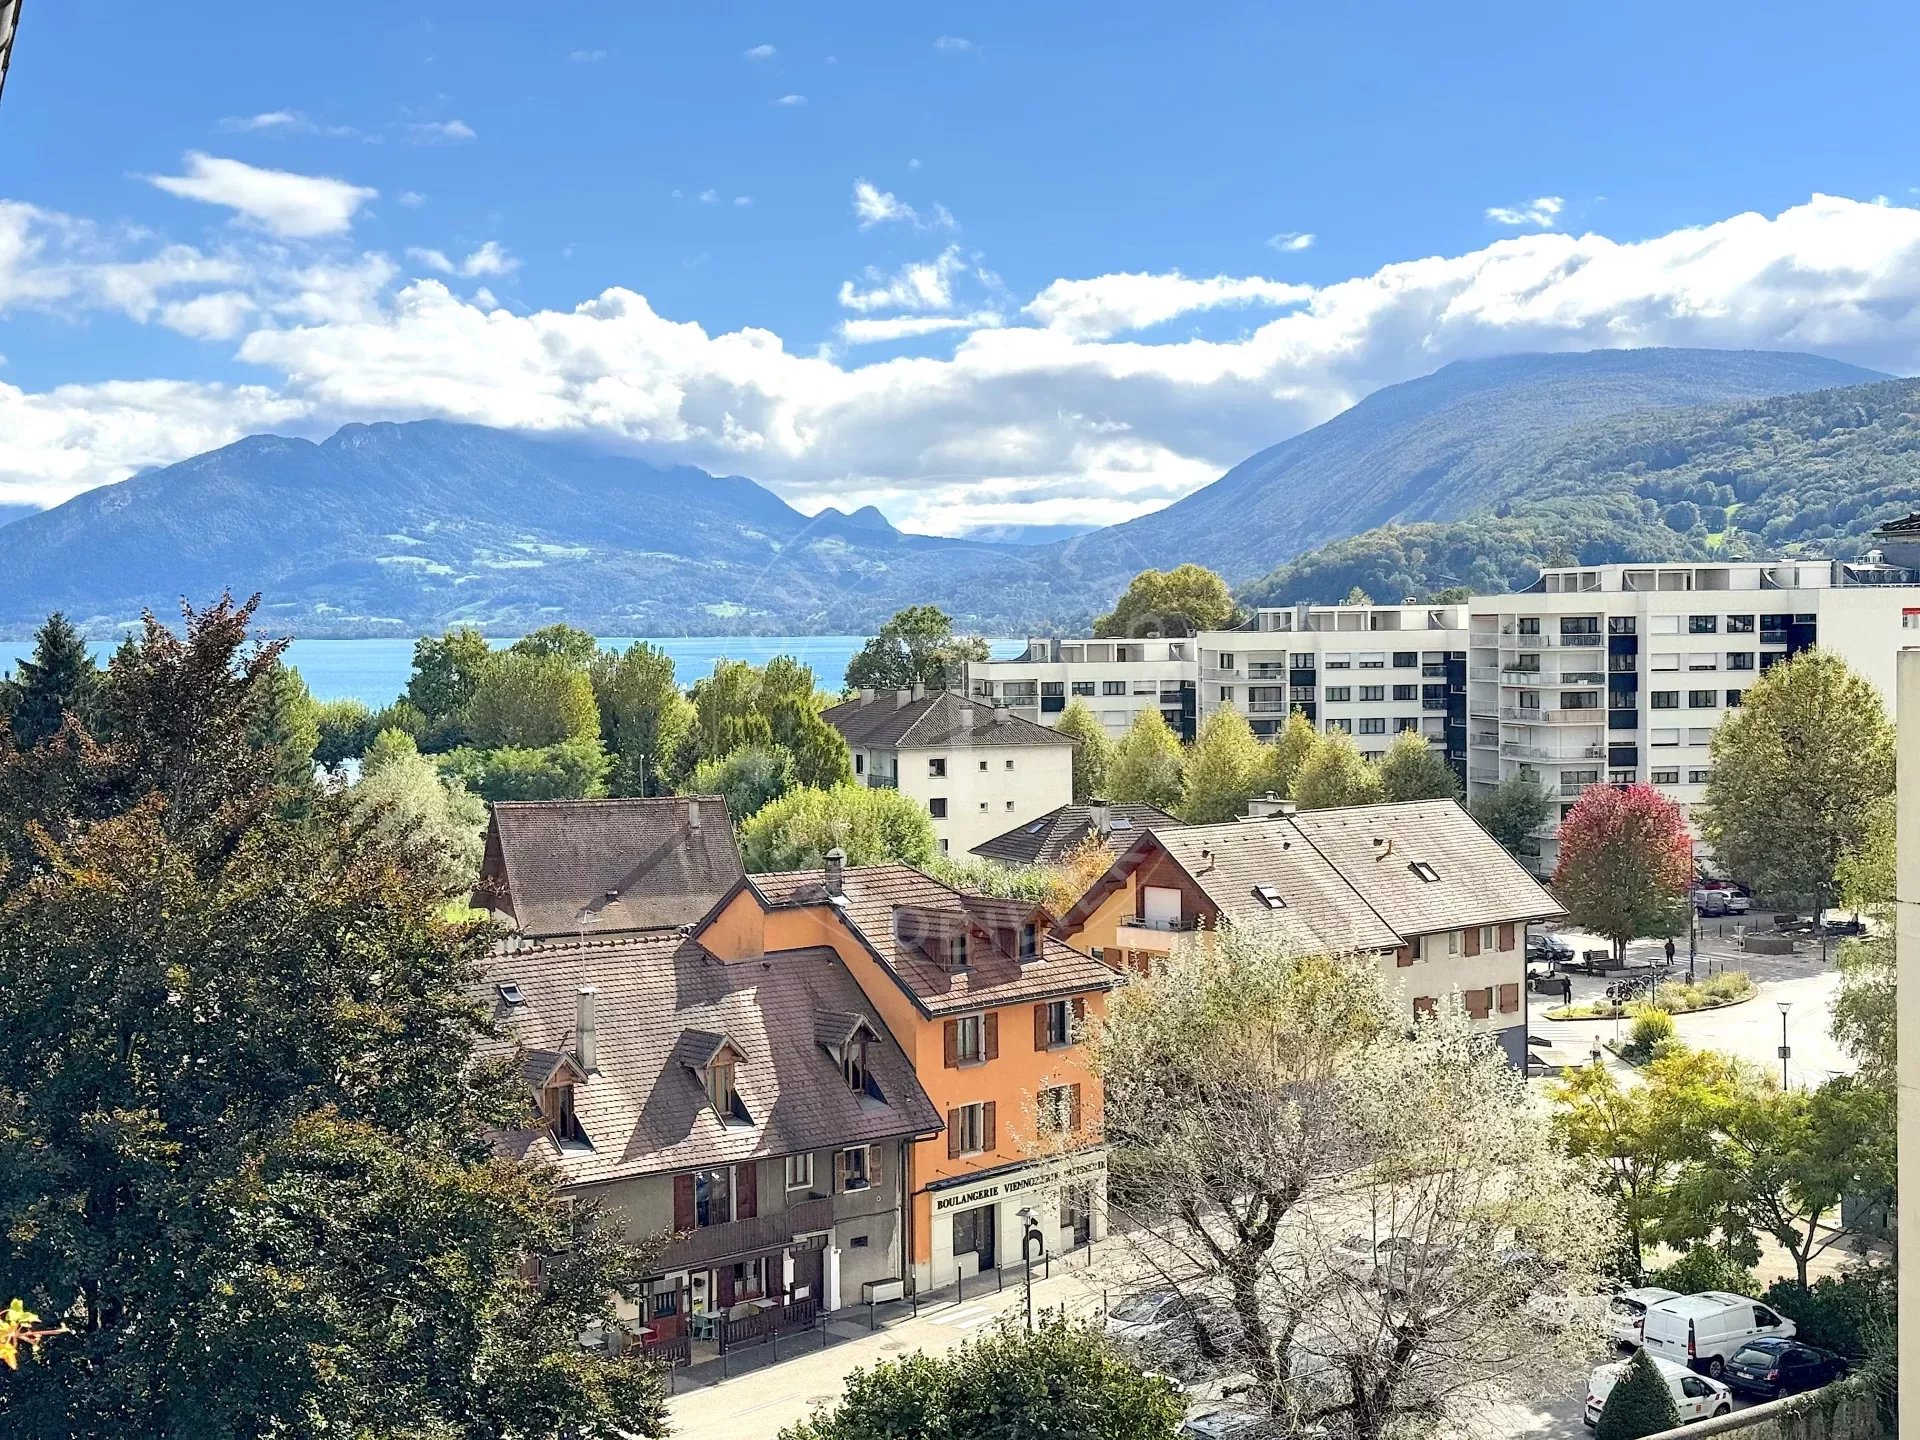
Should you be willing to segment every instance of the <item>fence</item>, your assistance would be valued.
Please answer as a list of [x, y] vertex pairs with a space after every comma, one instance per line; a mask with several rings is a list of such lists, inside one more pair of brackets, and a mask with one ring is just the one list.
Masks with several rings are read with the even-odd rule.
[[1729, 1415], [1699, 1421], [1655, 1435], [1648, 1440], [1710, 1440], [1718, 1435], [1733, 1440], [1876, 1440], [1888, 1432], [1881, 1410], [1881, 1396], [1868, 1376], [1856, 1376], [1805, 1394], [1763, 1404]]
[[724, 1378], [728, 1373], [728, 1360], [734, 1352], [764, 1345], [770, 1346], [772, 1359], [778, 1361], [779, 1337], [820, 1329], [824, 1346], [826, 1333], [818, 1324], [819, 1314], [817, 1298], [809, 1297], [753, 1309], [739, 1318], [722, 1318], [716, 1331]]

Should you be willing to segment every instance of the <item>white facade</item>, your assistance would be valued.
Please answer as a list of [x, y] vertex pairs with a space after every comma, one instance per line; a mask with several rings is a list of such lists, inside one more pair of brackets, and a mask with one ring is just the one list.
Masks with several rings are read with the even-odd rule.
[[[1895, 655], [1920, 613], [1920, 586], [1852, 582], [1864, 568], [1821, 562], [1618, 565], [1547, 570], [1535, 591], [1468, 601], [1467, 747], [1469, 799], [1515, 773], [1539, 780], [1567, 811], [1590, 783], [1650, 782], [1687, 811], [1701, 800], [1711, 769], [1709, 744], [1722, 718], [1763, 669], [1814, 643], [1845, 660], [1886, 696], [1892, 695]], [[1557, 819], [1542, 830], [1540, 868], [1550, 872], [1557, 858]]]
[[928, 809], [942, 852], [964, 857], [974, 846], [1071, 802], [1073, 747], [1064, 736], [1055, 744], [1014, 743], [994, 744], [991, 739], [956, 737], [941, 747], [853, 748], [857, 780], [872, 786], [893, 786]]
[[1191, 739], [1194, 725], [1195, 641], [1191, 639], [1116, 640], [1091, 638], [1070, 640], [1031, 639], [1025, 653], [1017, 659], [971, 663], [968, 668], [967, 694], [978, 701], [1003, 705], [1022, 718], [1052, 726], [1071, 699], [1079, 699], [1099, 718], [1110, 737], [1123, 736], [1141, 710], [1157, 709], [1177, 735]]
[[[1039, 1159], [985, 1175], [940, 1182], [928, 1188], [931, 1260], [916, 1266], [916, 1285], [924, 1290], [970, 1280], [985, 1267], [1020, 1272], [1026, 1243], [1036, 1266], [1044, 1255], [1060, 1255], [1103, 1238], [1107, 1232], [1107, 1157], [1103, 1147], [1054, 1158]], [[1040, 1237], [1035, 1243], [1024, 1240], [1030, 1229]], [[956, 1249], [956, 1240], [974, 1248]]]

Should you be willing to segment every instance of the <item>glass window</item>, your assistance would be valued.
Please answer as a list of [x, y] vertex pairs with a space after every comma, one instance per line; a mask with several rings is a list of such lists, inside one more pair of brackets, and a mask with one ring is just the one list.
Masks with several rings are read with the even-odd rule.
[[1378, 735], [1386, 733], [1386, 720], [1381, 717], [1364, 717], [1359, 720], [1358, 732], [1363, 735]]
[[1036, 1097], [1037, 1120], [1042, 1133], [1057, 1134], [1069, 1134], [1077, 1127], [1077, 1117], [1075, 1111], [1073, 1086], [1057, 1086], [1041, 1089]]
[[1418, 652], [1393, 652], [1393, 668], [1415, 668], [1420, 664]]
[[1096, 687], [1093, 681], [1073, 681], [1071, 685], [1071, 693], [1076, 696], [1093, 696], [1096, 692]]
[[1352, 720], [1344, 718], [1330, 718], [1325, 723], [1325, 730], [1329, 733], [1336, 732], [1352, 733]]
[[953, 1112], [955, 1135], [960, 1155], [980, 1154], [985, 1148], [985, 1108], [983, 1102], [960, 1106]]
[[1125, 681], [1111, 680], [1102, 681], [1102, 694], [1106, 696], [1123, 696], [1127, 694], [1127, 686]]
[[694, 1179], [696, 1228], [704, 1228], [732, 1222], [733, 1217], [733, 1203], [730, 1167], [720, 1167], [715, 1169], [696, 1172]]
[[1363, 702], [1383, 702], [1386, 697], [1385, 687], [1377, 685], [1368, 685], [1359, 687], [1359, 699]]
[[1733, 634], [1744, 634], [1753, 633], [1755, 629], [1755, 615], [1747, 614], [1743, 615], [1735, 614], [1726, 617], [1726, 633]]
[[1709, 783], [1711, 778], [1711, 768], [1697, 768], [1688, 770], [1688, 784], [1704, 785]]
[[1747, 671], [1755, 669], [1755, 652], [1729, 652], [1727, 659], [1727, 666], [1728, 670]]
[[1420, 698], [1418, 685], [1404, 684], [1392, 686], [1392, 699], [1397, 702], [1411, 701]]
[[956, 1040], [956, 1058], [963, 1063], [979, 1061], [983, 1054], [983, 1024], [981, 1015], [960, 1016], [955, 1022]]
[[1673, 785], [1678, 784], [1680, 771], [1676, 768], [1656, 768], [1651, 771], [1652, 783], [1656, 785]]
[[1290, 668], [1297, 669], [1313, 669], [1316, 665], [1316, 655], [1311, 652], [1291, 652], [1290, 657]]
[[943, 757], [930, 757], [928, 763], [928, 772], [930, 777], [937, 778], [944, 778], [947, 774], [947, 760]]
[[1679, 692], [1675, 690], [1650, 691], [1650, 701], [1652, 709], [1674, 709], [1679, 707]]
[[785, 1189], [806, 1189], [812, 1187], [814, 1174], [814, 1156], [810, 1153], [787, 1156], [785, 1160]]
[[1649, 617], [1649, 634], [1678, 634], [1680, 630], [1680, 616], [1672, 614], [1656, 614]]
[[1678, 652], [1653, 654], [1650, 658], [1650, 669], [1654, 671], [1676, 671], [1680, 668]]
[[1062, 697], [1064, 693], [1064, 683], [1057, 681], [1045, 681], [1040, 683], [1040, 692], [1043, 697]]
[[1352, 687], [1348, 686], [1326, 686], [1324, 698], [1328, 703], [1342, 703], [1347, 702], [1351, 699]]
[[1689, 690], [1689, 708], [1717, 708], [1719, 691], [1710, 690]]
[[1730, 689], [1725, 692], [1725, 708], [1738, 708], [1741, 703], [1743, 691], [1736, 689]]
[[850, 1191], [868, 1188], [870, 1182], [869, 1146], [858, 1146], [840, 1152], [841, 1167], [844, 1180], [844, 1189]]
[[929, 815], [935, 819], [946, 819], [948, 812], [947, 799], [937, 797], [928, 799]]
[[1718, 617], [1711, 615], [1691, 615], [1688, 622], [1688, 633], [1693, 634], [1712, 634], [1718, 632]]

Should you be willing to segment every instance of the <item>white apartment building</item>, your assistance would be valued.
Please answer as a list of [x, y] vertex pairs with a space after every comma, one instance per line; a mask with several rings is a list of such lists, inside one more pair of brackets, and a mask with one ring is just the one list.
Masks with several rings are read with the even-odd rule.
[[[1561, 802], [1561, 819], [1587, 785], [1650, 782], [1687, 811], [1702, 798], [1711, 770], [1709, 746], [1716, 727], [1760, 672], [1814, 643], [1840, 656], [1888, 697], [1893, 693], [1895, 655], [1920, 614], [1920, 590], [1912, 573], [1870, 559], [1866, 562], [1812, 561], [1628, 564], [1549, 569], [1528, 592], [1469, 600], [1467, 634], [1468, 799], [1517, 773], [1538, 780]], [[1541, 830], [1540, 869], [1549, 874], [1557, 859], [1558, 818]]]
[[1012, 712], [948, 691], [861, 691], [859, 697], [823, 711], [823, 718], [841, 732], [851, 751], [857, 783], [899, 790], [926, 806], [942, 851], [962, 857], [975, 846], [1072, 802], [1073, 740]]
[[1125, 733], [1141, 710], [1156, 708], [1178, 736], [1191, 741], [1196, 727], [1196, 642], [1192, 639], [1031, 639], [1020, 658], [969, 664], [966, 688], [970, 697], [983, 704], [1004, 706], [1023, 719], [1052, 726], [1071, 698], [1082, 699], [1114, 739]]

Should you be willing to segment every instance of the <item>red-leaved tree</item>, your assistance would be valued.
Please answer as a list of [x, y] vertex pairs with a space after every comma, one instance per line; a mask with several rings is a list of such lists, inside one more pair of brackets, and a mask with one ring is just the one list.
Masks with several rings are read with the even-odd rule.
[[1586, 790], [1561, 825], [1553, 891], [1577, 926], [1610, 939], [1618, 962], [1628, 941], [1641, 936], [1676, 934], [1685, 926], [1694, 866], [1691, 842], [1679, 808], [1649, 785], [1593, 786]]

